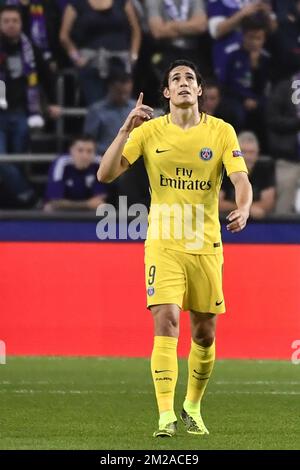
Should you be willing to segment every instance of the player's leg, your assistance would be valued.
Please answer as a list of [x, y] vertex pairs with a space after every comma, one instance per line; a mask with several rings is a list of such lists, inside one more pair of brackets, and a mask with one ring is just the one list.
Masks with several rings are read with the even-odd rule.
[[186, 425], [187, 431], [194, 434], [208, 434], [208, 431], [203, 422], [201, 416], [201, 402], [208, 382], [213, 369], [215, 358], [215, 340], [216, 314], [202, 313], [190, 311], [191, 327], [191, 336], [192, 334], [191, 347], [188, 362], [188, 383], [186, 397], [183, 405], [182, 418]]
[[174, 410], [174, 396], [178, 373], [177, 356], [177, 346], [179, 330], [179, 319], [180, 311], [185, 290], [185, 274], [175, 252], [169, 250], [151, 247], [146, 247], [145, 256], [145, 266], [147, 297], [147, 306], [151, 310], [154, 322], [154, 343], [151, 361], [151, 368], [157, 402], [159, 413], [159, 431], [153, 434], [156, 436], [169, 436], [174, 435], [176, 428], [174, 424], [177, 420]]
[[151, 369], [159, 413], [159, 428], [154, 434], [155, 437], [170, 437], [175, 434], [177, 418], [174, 411], [174, 401], [175, 389], [178, 375], [177, 346], [179, 331], [179, 320], [180, 308], [174, 304], [164, 304], [162, 305], [155, 305], [150, 307], [154, 321], [154, 344], [151, 359]]
[[225, 305], [222, 288], [222, 275], [223, 255], [220, 253], [213, 255], [204, 255], [194, 256], [192, 260], [188, 259], [187, 268], [187, 304], [184, 306], [190, 310], [191, 330], [192, 339], [190, 352], [188, 360], [188, 383], [186, 397], [184, 403], [182, 417], [185, 423], [188, 432], [198, 434], [204, 434], [209, 433], [203, 423], [200, 412], [200, 407], [203, 396], [212, 371], [215, 359], [215, 333], [217, 314], [225, 313]]

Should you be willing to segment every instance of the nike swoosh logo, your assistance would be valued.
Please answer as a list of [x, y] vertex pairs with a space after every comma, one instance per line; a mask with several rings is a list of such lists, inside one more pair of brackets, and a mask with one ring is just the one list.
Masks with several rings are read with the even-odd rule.
[[155, 370], [155, 373], [170, 372], [174, 372], [171, 370]]
[[172, 150], [171, 149], [167, 149], [163, 150], [156, 149], [156, 153], [159, 153], [157, 154], [162, 153]]
[[208, 372], [203, 373], [199, 372], [194, 369], [193, 372], [194, 372], [199, 375], [206, 375], [207, 373]]
[[223, 299], [221, 302], [217, 302], [217, 300], [215, 305], [218, 306], [222, 304], [223, 303]]

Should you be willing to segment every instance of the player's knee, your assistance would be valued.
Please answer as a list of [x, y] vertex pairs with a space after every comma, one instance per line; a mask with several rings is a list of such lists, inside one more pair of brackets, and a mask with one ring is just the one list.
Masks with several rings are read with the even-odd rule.
[[161, 322], [160, 327], [161, 335], [164, 336], [169, 336], [178, 337], [179, 333], [179, 326], [177, 321], [173, 318], [167, 318], [169, 319], [165, 319], [165, 321]]
[[179, 328], [178, 321], [172, 316], [166, 316], [160, 318], [160, 321], [156, 322], [155, 327], [155, 334], [161, 336], [167, 336], [178, 337], [179, 333]]
[[213, 333], [209, 333], [203, 334], [199, 333], [195, 335], [194, 334], [193, 340], [195, 343], [201, 346], [206, 348], [212, 346], [212, 345], [214, 342], [215, 337]]
[[177, 315], [175, 315], [173, 311], [169, 311], [165, 309], [161, 311], [154, 314], [155, 330], [155, 334], [159, 336], [169, 336], [178, 337], [179, 333], [179, 321]]

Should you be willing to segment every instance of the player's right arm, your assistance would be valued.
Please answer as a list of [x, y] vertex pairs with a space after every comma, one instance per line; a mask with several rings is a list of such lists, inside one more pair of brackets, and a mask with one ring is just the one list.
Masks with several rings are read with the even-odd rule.
[[97, 178], [99, 182], [109, 183], [111, 182], [127, 170], [129, 166], [129, 162], [123, 155], [124, 146], [128, 139], [130, 133], [133, 129], [139, 127], [143, 122], [152, 118], [153, 108], [143, 104], [143, 93], [140, 93], [136, 106], [130, 113], [126, 119], [123, 125], [120, 129], [116, 137], [103, 156], [97, 173]]

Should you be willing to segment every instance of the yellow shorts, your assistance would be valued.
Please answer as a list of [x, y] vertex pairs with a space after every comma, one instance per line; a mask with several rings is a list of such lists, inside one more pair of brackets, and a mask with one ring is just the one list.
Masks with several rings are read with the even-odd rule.
[[225, 312], [225, 304], [222, 287], [222, 277], [223, 257], [222, 253], [206, 255], [192, 254], [169, 249], [147, 246], [145, 249], [145, 269], [147, 300], [147, 307], [160, 304], [176, 304], [184, 310], [191, 310], [204, 313], [212, 313], [219, 314]]

